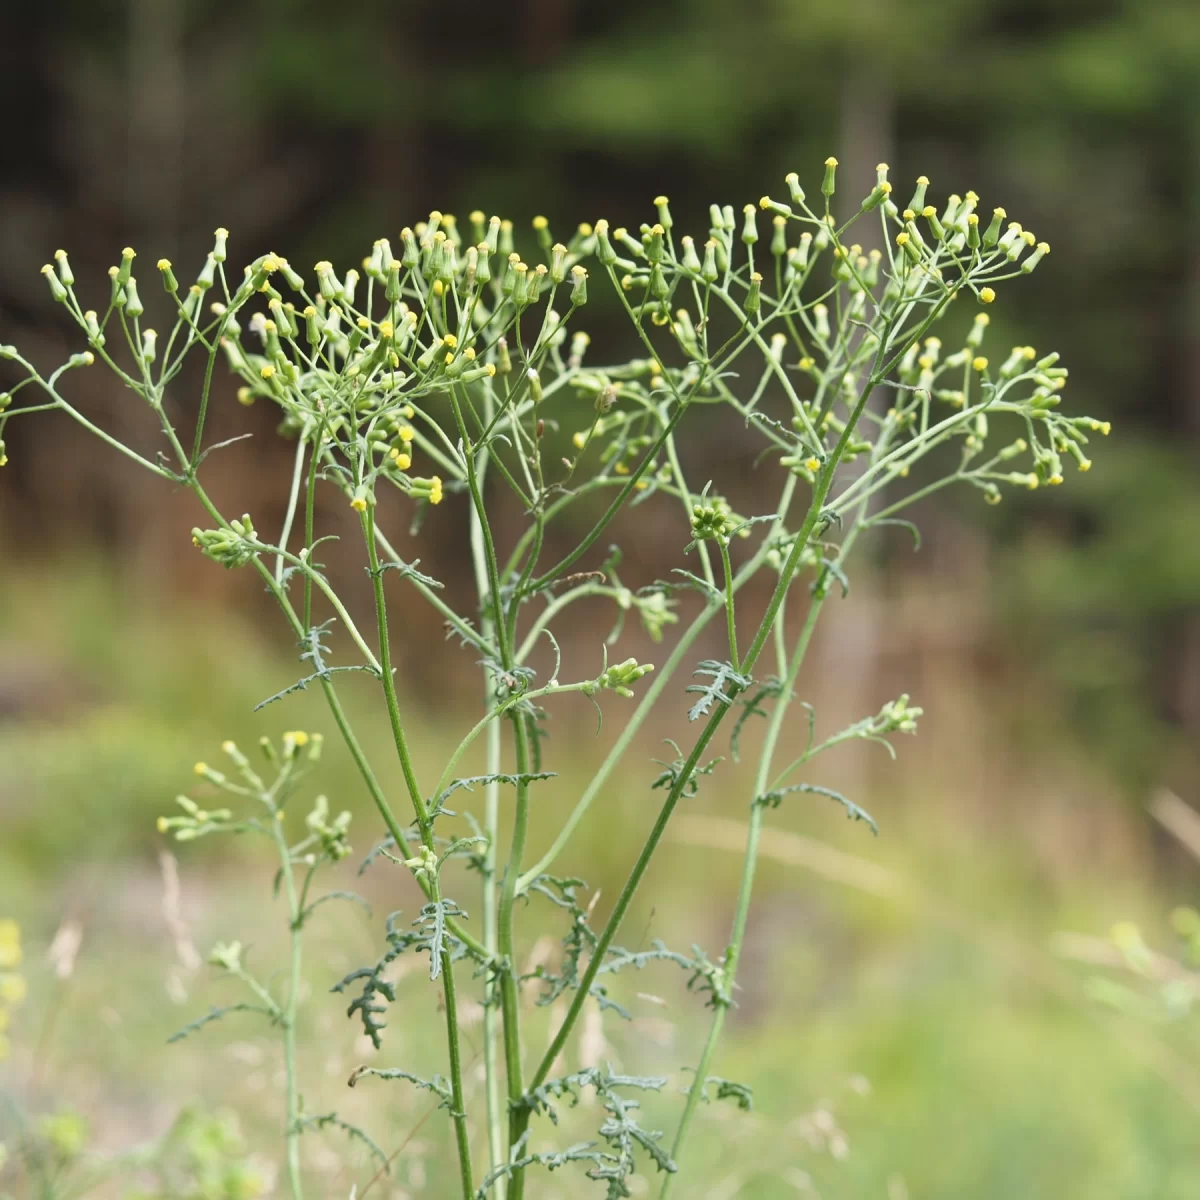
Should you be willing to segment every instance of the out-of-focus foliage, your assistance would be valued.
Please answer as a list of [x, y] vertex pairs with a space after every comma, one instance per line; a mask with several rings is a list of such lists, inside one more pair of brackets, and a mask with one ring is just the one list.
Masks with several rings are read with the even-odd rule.
[[[1019, 209], [1055, 256], [1034, 297], [994, 313], [997, 338], [1026, 342], [1033, 327], [1051, 328], [1088, 410], [1111, 418], [1120, 433], [1104, 476], [1045, 507], [937, 518], [975, 528], [977, 542], [1003, 533], [1004, 554], [991, 560], [1010, 626], [1019, 627], [1026, 667], [1053, 709], [1057, 696], [1129, 784], [1160, 779], [1186, 790], [1199, 774], [1189, 746], [1200, 727], [1200, 542], [1187, 534], [1200, 507], [1200, 239], [1191, 233], [1200, 208], [1200, 26], [1191, 0], [853, 0], [834, 6], [785, 0], [736, 5], [690, 0], [654, 5], [547, 0], [459, 6], [452, 29], [436, 5], [358, 0], [332, 13], [314, 0], [258, 0], [238, 6], [216, 0], [70, 0], [12, 13], [0, 61], [5, 111], [25, 114], [6, 131], [6, 178], [0, 185], [0, 320], [16, 334], [31, 324], [52, 331], [54, 318], [26, 301], [37, 266], [66, 241], [83, 268], [126, 239], [174, 258], [200, 252], [218, 223], [306, 262], [318, 245], [345, 261], [450, 195], [463, 212], [478, 205], [525, 221], [536, 194], [560, 229], [601, 213], [637, 222], [632, 197], [666, 190], [682, 226], [728, 195], [753, 200], [798, 165], [838, 153], [846, 186], [865, 190], [880, 159], [902, 180], [919, 164], [934, 178], [967, 177], [989, 205]], [[156, 541], [137, 498], [122, 494], [95, 454], [79, 466], [80, 534]], [[4, 477], [6, 540], [35, 528], [50, 446], [38, 458], [27, 443], [37, 432], [13, 429], [9, 442], [24, 441]], [[598, 304], [593, 336], [605, 336]]]

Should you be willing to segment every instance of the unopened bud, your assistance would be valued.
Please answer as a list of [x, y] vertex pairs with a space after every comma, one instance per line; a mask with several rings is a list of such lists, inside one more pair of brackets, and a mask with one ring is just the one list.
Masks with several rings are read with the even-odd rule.
[[588, 273], [583, 266], [578, 264], [571, 268], [572, 282], [571, 301], [572, 305], [578, 307], [587, 303], [587, 285]]
[[835, 187], [836, 169], [838, 165], [838, 160], [834, 157], [830, 156], [825, 161], [825, 172], [821, 188], [822, 194], [829, 198], [835, 193]]

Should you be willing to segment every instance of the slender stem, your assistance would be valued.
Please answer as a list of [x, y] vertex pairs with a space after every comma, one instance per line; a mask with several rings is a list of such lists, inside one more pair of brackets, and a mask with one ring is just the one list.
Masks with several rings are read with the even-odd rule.
[[[438, 595], [436, 591], [416, 576], [409, 574], [408, 579], [420, 594], [444, 617], [446, 621], [468, 644], [493, 657], [498, 657], [498, 650], [492, 645], [488, 635], [473, 628]], [[407, 565], [384, 534], [376, 527], [376, 540], [386, 556], [393, 562], [403, 567]]]
[[[513, 918], [517, 884], [528, 830], [528, 779], [521, 778], [518, 782], [512, 842], [500, 890], [498, 917], [499, 949], [501, 957], [501, 999], [503, 1015], [504, 1048], [509, 1102], [509, 1148], [518, 1142], [527, 1124], [528, 1118], [521, 1104], [525, 1092], [521, 1054], [519, 995]], [[518, 714], [513, 717], [517, 773], [522, 777], [529, 771], [525, 716]], [[524, 1170], [513, 1172], [509, 1194], [510, 1200], [520, 1200], [524, 1193]]]
[[[289, 498], [284, 521], [278, 543], [282, 551], [286, 551], [289, 538], [297, 509], [300, 485], [305, 463], [305, 450], [307, 444], [303, 436], [298, 438]], [[282, 584], [284, 565], [283, 554], [276, 555], [275, 578], [277, 583]]]
[[[659, 815], [593, 951], [592, 957], [582, 976], [571, 1005], [531, 1081], [531, 1088], [543, 1083], [584, 1007], [594, 980], [664, 832], [676, 805], [698, 764], [700, 757], [731, 707], [731, 703], [723, 703], [717, 707], [702, 731], [662, 806]], [[761, 623], [741, 666], [743, 675], [751, 672], [771, 632], [785, 595], [819, 519], [837, 467], [856, 424], [881, 377], [878, 373], [886, 339], [881, 339], [873, 371], [865, 384], [848, 421], [818, 478], [808, 513], [794, 540]], [[522, 1109], [525, 1127], [528, 1123], [528, 1109]]]
[[[561, 827], [550, 848], [518, 881], [518, 893], [524, 893], [537, 876], [546, 872], [568, 843], [578, 825], [622, 758], [696, 639], [722, 606], [709, 602], [680, 637], [668, 660], [657, 671], [625, 728], [588, 784], [576, 806]], [[757, 572], [766, 554], [770, 538], [737, 575], [734, 582], [735, 592]], [[784, 487], [773, 531], [780, 529], [790, 507], [796, 484], [796, 477], [790, 474]]]
[[[722, 992], [715, 999], [715, 1008], [707, 1039], [697, 1067], [671, 1151], [671, 1157], [678, 1162], [689, 1127], [705, 1090], [708, 1074], [723, 1028], [734, 986], [753, 888], [764, 810], [762, 805], [754, 802], [766, 790], [772, 758], [792, 696], [793, 689], [825, 598], [819, 593], [813, 600], [769, 720], [756, 774], [749, 821], [743, 870], [730, 940], [722, 968]], [[663, 1200], [671, 1194], [677, 1174], [666, 1174], [660, 1193]]]
[[86, 429], [117, 451], [159, 477], [178, 482], [178, 477], [172, 472], [140, 455], [86, 418], [60, 395], [55, 388], [53, 380], [44, 380], [31, 364], [19, 355], [13, 353], [12, 359], [22, 365], [42, 389], [53, 398], [55, 405]]
[[294, 1200], [302, 1200], [303, 1193], [300, 1161], [301, 1115], [296, 1058], [296, 1025], [302, 977], [302, 910], [295, 883], [292, 855], [279, 821], [272, 819], [270, 823], [280, 862], [280, 868], [288, 904], [290, 941], [290, 960], [287, 998], [282, 1011], [282, 1020], [286, 1085], [286, 1138], [289, 1187]]
[[[390, 643], [386, 602], [374, 528], [373, 509], [368, 508], [361, 518], [375, 600], [382, 681], [396, 751], [415, 812], [423, 844], [432, 852], [435, 848], [432, 820], [418, 784], [403, 726], [390, 658]], [[467, 1131], [454, 970], [451, 952], [447, 949], [442, 952], [442, 975], [444, 982], [445, 1013], [452, 1101], [452, 1121], [454, 1125], [464, 1200], [473, 1200], [474, 1192], [470, 1147]], [[441, 904], [440, 881], [436, 875], [430, 880], [432, 902]]]
[[[500, 1028], [498, 1007], [499, 995], [495, 973], [489, 971], [484, 980], [483, 1051], [489, 1159], [489, 1171], [495, 1170], [507, 1157], [504, 1102], [502, 1098], [499, 1059]], [[499, 822], [499, 784], [491, 778], [484, 788], [484, 832], [487, 839], [482, 870], [482, 911], [484, 944], [492, 960], [498, 956], [497, 897], [496, 877]], [[488, 576], [482, 529], [477, 510], [470, 509], [470, 544], [484, 639], [495, 638], [494, 626], [485, 603], [489, 590]], [[501, 728], [498, 721], [490, 721], [487, 731], [485, 772], [494, 777], [501, 769]], [[505, 1200], [508, 1180], [499, 1176], [492, 1185], [494, 1200]], [[477, 469], [481, 482], [485, 479], [489, 454], [486, 449], [480, 453]], [[492, 690], [485, 677], [484, 703], [486, 710], [491, 708]], [[492, 392], [488, 389], [486, 395], [490, 415]]]
[[[490, 972], [485, 982], [484, 1038], [485, 1094], [487, 1115], [490, 1170], [495, 1169], [506, 1158], [506, 1147], [498, 1049], [501, 1033], [499, 1026], [498, 991], [494, 974]], [[499, 784], [493, 780], [485, 786], [485, 832], [489, 839], [484, 859], [483, 902], [484, 942], [491, 959], [498, 955], [498, 933], [495, 878], [497, 859], [495, 840], [499, 824]], [[498, 774], [501, 764], [501, 729], [498, 722], [493, 722], [488, 729], [486, 768], [488, 775]], [[492, 1186], [496, 1200], [506, 1200], [507, 1180], [499, 1177]]]
[[209, 350], [194, 437], [192, 454], [190, 460], [191, 469], [194, 470], [199, 461], [209, 399], [217, 351], [225, 321], [229, 319], [227, 315], [222, 317], [213, 337]]
[[541, 633], [561, 611], [577, 600], [587, 596], [602, 595], [613, 596], [617, 595], [618, 589], [602, 584], [591, 583], [580, 585], [554, 598], [534, 621], [513, 657], [516, 664], [522, 664], [533, 649]]
[[362, 523], [374, 593], [379, 649], [379, 668], [395, 747], [423, 840], [429, 849], [433, 849], [432, 830], [427, 806], [419, 786], [403, 726], [390, 655], [390, 641], [383, 575], [380, 566], [374, 529], [373, 509], [369, 507], [362, 515]]
[[526, 584], [524, 591], [531, 594], [558, 577], [582, 558], [625, 505], [628, 498], [658, 453], [669, 438], [687, 410], [688, 402], [676, 401], [676, 408], [656, 442], [649, 448], [642, 460], [631, 474], [627, 477], [624, 485], [602, 515], [574, 549], [567, 554], [552, 568], [542, 575]]
[[[513, 834], [508, 861], [501, 885], [496, 918], [500, 1001], [503, 1018], [503, 1043], [509, 1102], [509, 1149], [516, 1139], [517, 1105], [524, 1093], [520, 1038], [520, 1018], [513, 922], [516, 883], [524, 850], [528, 821], [528, 780], [518, 781]], [[491, 621], [505, 671], [512, 668], [511, 642], [502, 605], [500, 578], [495, 546], [483, 498], [475, 450], [471, 443], [456, 392], [451, 390], [451, 403], [462, 444], [469, 486], [478, 528], [479, 561], [484, 568]], [[513, 719], [517, 774], [523, 777], [528, 771], [528, 753], [523, 715]], [[521, 1200], [524, 1184], [524, 1171], [514, 1171], [508, 1191], [511, 1200]], [[520, 596], [513, 596], [514, 607], [520, 603]]]
[[445, 1004], [452, 1107], [451, 1117], [455, 1133], [463, 1200], [474, 1200], [475, 1194], [466, 1113], [454, 967], [449, 950], [442, 952], [442, 974]]
[[736, 624], [733, 582], [734, 577], [729, 554], [727, 542], [724, 538], [719, 538], [718, 542], [724, 573], [725, 595], [725, 606], [730, 657], [730, 661], [735, 671], [739, 670], [739, 658], [737, 646]]
[[[315, 493], [317, 472], [321, 455], [324, 428], [323, 423], [318, 429], [312, 443], [312, 453], [309, 466], [305, 502], [305, 559], [311, 566], [311, 558], [315, 536]], [[303, 628], [305, 632], [312, 629], [312, 577], [305, 572], [304, 576], [303, 615]]]
[[[711, 716], [695, 743], [664, 803], [592, 953], [592, 957], [581, 979], [569, 1010], [530, 1080], [529, 1087], [534, 1089], [544, 1083], [586, 1002], [594, 980], [664, 832], [675, 807], [707, 746], [717, 732], [728, 706], [722, 704]], [[523, 1133], [528, 1124], [529, 1111], [523, 1107], [518, 1114], [522, 1121], [518, 1133]]]

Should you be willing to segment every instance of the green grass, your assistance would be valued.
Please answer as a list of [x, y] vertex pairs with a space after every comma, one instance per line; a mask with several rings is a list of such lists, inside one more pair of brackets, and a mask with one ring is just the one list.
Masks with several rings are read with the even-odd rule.
[[[800, 1196], [997, 1200], [1037, 1197], [1185, 1200], [1200, 1193], [1200, 1145], [1195, 1136], [1200, 1059], [1178, 1029], [1141, 1026], [1087, 1001], [1084, 971], [1053, 956], [1048, 939], [1059, 928], [1101, 933], [1121, 914], [1144, 920], [1182, 898], [1143, 879], [1138, 852], [1110, 854], [1101, 871], [1049, 870], [1034, 856], [1017, 808], [1002, 828], [981, 829], [978, 806], [930, 790], [945, 784], [906, 766], [870, 773], [864, 802], [883, 820], [880, 840], [814, 803], [773, 814], [745, 960], [744, 987], [716, 1071], [754, 1087], [755, 1112], [744, 1115], [727, 1102], [703, 1108], [682, 1194], [714, 1200]], [[98, 574], [64, 595], [33, 576], [4, 580], [0, 614], [4, 643], [64, 674], [72, 702], [42, 717], [0, 725], [0, 912], [23, 922], [32, 995], [14, 1022], [15, 1057], [0, 1070], [0, 1097], [40, 1110], [63, 1105], [85, 1113], [106, 1153], [160, 1133], [185, 1102], [236, 1109], [252, 1149], [278, 1159], [274, 1040], [244, 1016], [171, 1047], [167, 1035], [231, 993], [210, 967], [186, 976], [183, 1002], [167, 988], [175, 953], [162, 916], [154, 818], [195, 782], [190, 764], [231, 735], [247, 746], [262, 732], [328, 726], [316, 695], [252, 715], [252, 705], [299, 674], [288, 653], [232, 619], [177, 639], [192, 615], [117, 596]], [[371, 1079], [347, 1090], [347, 1075], [363, 1060], [431, 1074], [443, 1065], [436, 999], [421, 962], [406, 968], [382, 1053], [373, 1057], [327, 987], [349, 969], [375, 959], [385, 913], [418, 906], [413, 884], [384, 862], [356, 881], [357, 852], [340, 882], [366, 891], [375, 914], [329, 905], [314, 924], [302, 1066], [308, 1112], [338, 1109], [398, 1156], [393, 1194], [441, 1194], [454, 1173], [443, 1121], [428, 1119], [428, 1095]], [[619, 940], [635, 948], [654, 936], [719, 953], [732, 909], [738, 855], [700, 842], [696, 818], [743, 819], [739, 770], [726, 763], [684, 815]], [[217, 939], [241, 937], [264, 975], [281, 965], [281, 905], [270, 904], [270, 867], [252, 845], [178, 845], [185, 915], [202, 954]], [[646, 1102], [654, 1127], [670, 1129], [707, 1014], [674, 968], [657, 967], [619, 984], [636, 1018], [629, 1026], [605, 1015], [600, 1052], [627, 1070], [669, 1075], [669, 1094]], [[619, 840], [601, 835], [615, 825], [648, 822], [649, 742], [595, 808], [566, 862], [612, 898], [628, 865]], [[305, 1147], [315, 1194], [344, 1195], [371, 1175], [363, 1152], [322, 1134]], [[333, 743], [312, 786], [356, 812], [355, 851], [368, 849], [378, 831], [344, 756]], [[85, 938], [71, 979], [55, 981], [41, 954], [65, 916], [81, 922]], [[540, 849], [577, 779], [544, 785], [531, 838]], [[582, 778], [592, 751], [590, 715], [555, 720]], [[420, 761], [432, 763], [445, 744], [435, 705], [408, 697], [430, 717], [415, 740]], [[561, 1173], [537, 1180], [536, 1197], [591, 1195], [595, 1186]], [[564, 1115], [559, 1144], [587, 1135], [601, 1115], [587, 1106]], [[791, 834], [816, 838], [814, 868], [796, 865]], [[384, 753], [387, 729], [363, 716], [364, 739]], [[531, 1054], [544, 1044], [548, 1022], [532, 1015], [527, 1036]], [[835, 850], [871, 872], [852, 885]], [[474, 1089], [476, 1032], [467, 1025], [468, 1080]], [[347, 688], [353, 710], [366, 714], [366, 688]], [[713, 826], [736, 843], [736, 825]], [[560, 934], [549, 913], [540, 932]]]

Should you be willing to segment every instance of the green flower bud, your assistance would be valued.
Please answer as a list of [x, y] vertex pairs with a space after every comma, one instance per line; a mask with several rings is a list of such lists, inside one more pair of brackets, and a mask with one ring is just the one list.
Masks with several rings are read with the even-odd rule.
[[803, 189], [800, 184], [797, 172], [790, 172], [785, 178], [792, 201], [798, 205], [803, 205], [805, 201], [805, 194]]
[[203, 291], [213, 286], [217, 259], [211, 254], [206, 257], [206, 261], [197, 278], [196, 285]]
[[811, 232], [805, 231], [801, 235], [791, 264], [796, 271], [801, 272], [806, 269], [813, 240]]
[[137, 290], [136, 280], [131, 276], [124, 283], [124, 293], [126, 298], [125, 309], [128, 316], [137, 318], [145, 311]]
[[618, 695], [628, 698], [634, 695], [630, 686], [655, 669], [653, 664], [639, 664], [635, 658], [629, 658], [619, 664], [609, 667], [605, 671], [596, 681], [596, 686], [601, 689], [614, 690]]
[[681, 247], [683, 252], [682, 263], [684, 270], [690, 273], [699, 275], [701, 271], [701, 264], [696, 252], [694, 240], [691, 236], [685, 235], [681, 238]]
[[918, 263], [921, 258], [920, 251], [910, 232], [906, 230], [897, 235], [896, 240], [896, 244], [901, 247], [906, 257], [913, 263]]
[[531, 400], [535, 405], [541, 402], [543, 395], [543, 391], [539, 373], [535, 369], [531, 368], [526, 373]]
[[302, 277], [290, 264], [287, 260], [275, 254], [274, 258], [280, 271], [290, 288], [294, 291], [301, 292], [304, 288], [304, 281]]
[[322, 339], [322, 331], [320, 326], [319, 315], [316, 308], [309, 304], [303, 311], [306, 327], [306, 340], [310, 346], [316, 347]]
[[218, 966], [231, 973], [239, 972], [242, 968], [241, 960], [243, 948], [240, 942], [236, 941], [230, 943], [218, 943], [209, 954], [209, 962], [213, 965]]
[[444, 249], [446, 240], [445, 235], [439, 231], [430, 239], [426, 239], [428, 246], [428, 251], [425, 258], [422, 274], [428, 281], [441, 276], [445, 251]]
[[476, 247], [477, 255], [475, 266], [475, 279], [477, 284], [481, 286], [491, 281], [491, 273], [490, 258], [486, 242], [482, 242]]
[[642, 241], [642, 251], [649, 262], [653, 264], [661, 263], [664, 259], [665, 247], [665, 230], [663, 226], [656, 224], [647, 230], [643, 227], [645, 231]]
[[41, 272], [47, 280], [53, 300], [59, 303], [65, 303], [68, 294], [66, 289], [58, 277], [52, 264], [47, 263], [41, 268]]
[[486, 241], [489, 255], [497, 253], [501, 222], [498, 216], [494, 215], [489, 219], [486, 236], [480, 239]]
[[118, 268], [117, 279], [119, 284], [123, 286], [127, 283], [131, 275], [132, 265], [136, 252], [130, 247], [126, 247], [122, 252], [122, 259]]
[[966, 337], [967, 346], [974, 349], [981, 345], [986, 329], [990, 321], [988, 314], [979, 312], [974, 319], [973, 324]]
[[885, 179], [877, 184], [870, 194], [865, 198], [860, 207], [860, 211], [865, 212], [874, 211], [890, 194], [893, 186]]
[[498, 252], [502, 255], [507, 256], [512, 254], [514, 249], [513, 236], [513, 226], [510, 220], [505, 219], [500, 221], [498, 248]]
[[1031, 273], [1041, 260], [1050, 250], [1049, 244], [1043, 241], [1038, 243], [1032, 254], [1021, 264], [1021, 271], [1024, 273]]
[[408, 269], [419, 267], [421, 259], [420, 250], [412, 229], [405, 227], [401, 232], [400, 236], [402, 245], [401, 260], [402, 265]]
[[771, 254], [778, 259], [785, 255], [787, 250], [786, 233], [787, 217], [777, 215], [773, 219], [773, 232], [771, 246]]
[[572, 281], [571, 302], [573, 306], [579, 307], [587, 303], [587, 283], [588, 275], [587, 271], [582, 265], [576, 264], [571, 270]]
[[214, 232], [214, 248], [211, 253], [214, 261], [218, 263], [222, 263], [226, 261], [227, 255], [227, 248], [228, 230], [223, 227], [219, 227]]
[[921, 215], [925, 218], [936, 241], [940, 241], [944, 240], [946, 236], [946, 229], [939, 220], [935, 209], [932, 205], [928, 205], [921, 211]]
[[561, 243], [555, 243], [551, 250], [550, 280], [555, 285], [562, 283], [566, 276], [566, 261], [568, 253], [567, 247]]
[[828, 198], [833, 196], [835, 192], [835, 180], [838, 161], [835, 157], [830, 156], [825, 161], [825, 171], [821, 189], [822, 194]]
[[609, 224], [606, 219], [601, 219], [596, 222], [594, 229], [597, 242], [596, 255], [601, 264], [610, 267], [618, 261], [618, 254], [609, 239]]
[[294, 339], [298, 333], [298, 325], [296, 319], [296, 312], [294, 304], [290, 303], [281, 304], [278, 300], [272, 299], [270, 306], [275, 318], [281, 336], [288, 339]]
[[762, 277], [761, 273], [753, 272], [750, 277], [750, 284], [743, 305], [746, 314], [752, 316], [758, 313], [761, 306], [761, 289]]
[[65, 250], [60, 249], [55, 251], [54, 256], [58, 266], [59, 277], [63, 285], [68, 288], [72, 287], [74, 283], [74, 275], [69, 263], [67, 254]]
[[207, 556], [229, 569], [242, 566], [253, 559], [257, 551], [251, 540], [255, 533], [247, 515], [242, 521], [232, 521], [229, 529], [203, 530], [197, 527], [192, 530], [192, 543]]
[[746, 245], [754, 245], [758, 240], [758, 236], [756, 224], [756, 209], [754, 205], [748, 204], [743, 207], [743, 225], [741, 239]]
[[692, 534], [695, 541], [714, 540], [727, 541], [731, 518], [730, 511], [727, 504], [718, 497], [693, 506], [691, 521]]
[[705, 254], [701, 274], [705, 281], [711, 283], [717, 281], [719, 274], [716, 259], [716, 253], [719, 243], [714, 239], [710, 238], [705, 244]]
[[535, 231], [539, 247], [545, 252], [550, 250], [552, 243], [552, 237], [547, 218], [543, 216], [535, 216], [532, 221], [532, 226]]
[[443, 246], [443, 251], [436, 277], [446, 289], [452, 288], [459, 271], [457, 248], [453, 242], [447, 239]]
[[175, 294], [178, 290], [178, 282], [174, 274], [170, 260], [162, 258], [157, 261], [157, 267], [160, 272], [161, 277], [165, 291], [170, 294]]
[[105, 337], [100, 328], [96, 312], [92, 310], [88, 310], [83, 313], [85, 326], [87, 330], [89, 343], [100, 348], [105, 344]]

